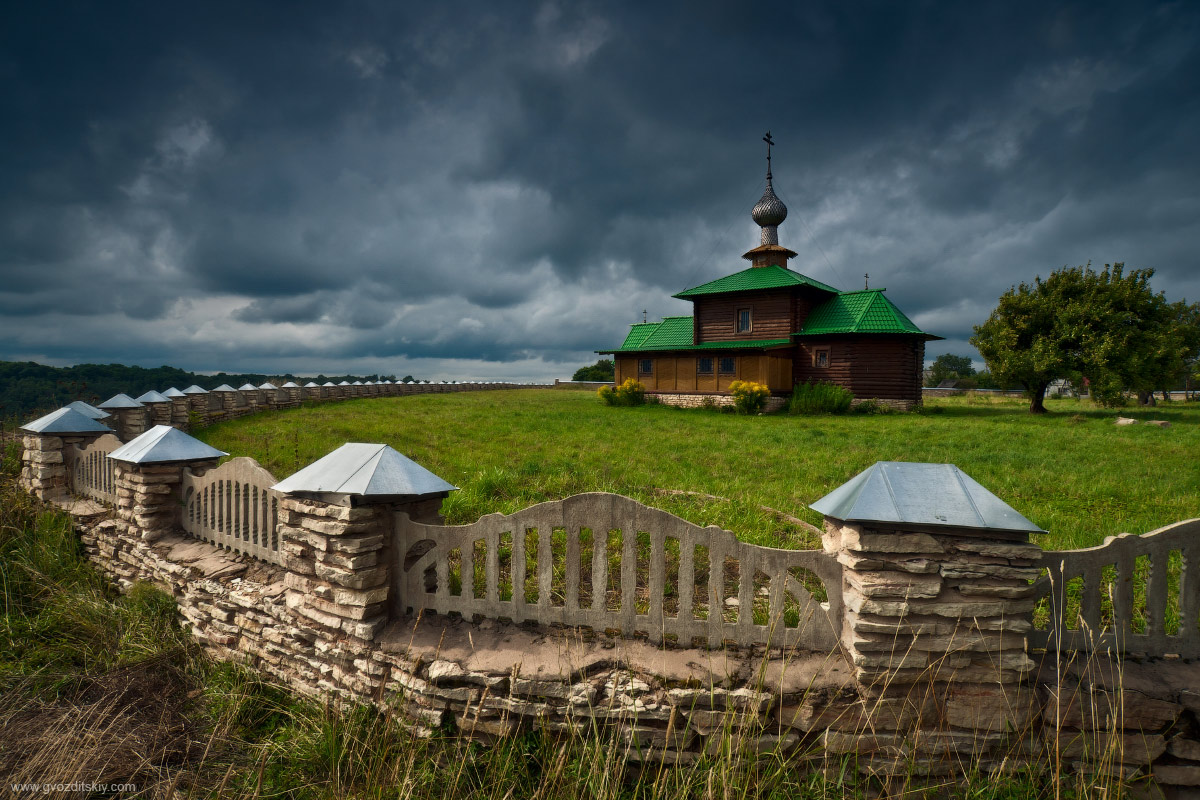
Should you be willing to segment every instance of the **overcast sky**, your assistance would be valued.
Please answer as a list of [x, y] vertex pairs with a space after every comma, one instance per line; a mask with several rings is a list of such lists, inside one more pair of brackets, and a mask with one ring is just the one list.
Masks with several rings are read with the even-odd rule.
[[691, 311], [670, 294], [748, 266], [739, 256], [758, 243], [750, 212], [764, 184], [764, 131], [773, 132], [775, 189], [790, 211], [780, 242], [799, 253], [791, 268], [841, 288], [861, 288], [864, 273], [925, 330], [947, 337], [926, 352], [976, 355], [966, 340], [1008, 287], [1070, 264], [1119, 262], [1158, 270], [1152, 285], [1172, 299], [1200, 300], [1200, 3], [848, 3], [825, 3], [200, 3], [32, 2], [10, 5], [0, 32], [0, 359], [51, 363], [112, 362], [213, 371], [407, 373], [432, 378], [561, 378], [621, 341], [631, 322]]

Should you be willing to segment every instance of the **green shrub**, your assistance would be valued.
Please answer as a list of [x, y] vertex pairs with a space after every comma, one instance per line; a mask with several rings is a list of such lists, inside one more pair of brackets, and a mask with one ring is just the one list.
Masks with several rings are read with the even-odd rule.
[[770, 394], [768, 387], [757, 382], [736, 380], [730, 383], [729, 389], [734, 401], [734, 405], [738, 412], [744, 414], [754, 414], [762, 411]]
[[894, 410], [892, 407], [875, 399], [868, 399], [853, 407], [852, 412], [859, 414], [891, 414]]
[[608, 386], [602, 386], [598, 391], [598, 395], [608, 406], [637, 406], [646, 403], [644, 385], [634, 379], [630, 378], [615, 388]]
[[795, 385], [789, 405], [789, 414], [841, 414], [849, 410], [854, 398], [849, 390], [828, 382], [807, 382]]

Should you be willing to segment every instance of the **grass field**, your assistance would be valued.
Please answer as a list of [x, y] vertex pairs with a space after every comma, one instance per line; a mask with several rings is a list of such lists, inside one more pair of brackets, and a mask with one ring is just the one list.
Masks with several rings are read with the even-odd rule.
[[[485, 747], [447, 730], [427, 739], [415, 737], [397, 720], [364, 708], [342, 709], [296, 698], [242, 668], [210, 660], [179, 626], [173, 599], [147, 584], [120, 595], [87, 563], [67, 516], [43, 509], [15, 486], [16, 450], [12, 442], [0, 464], [0, 776], [6, 789], [22, 782], [127, 784], [137, 789], [93, 796], [212, 798], [545, 798], [549, 800], [851, 798], [877, 796], [878, 786], [855, 784], [853, 758], [760, 752], [731, 736], [690, 766], [639, 768], [623, 755], [630, 746], [619, 738], [535, 731]], [[660, 408], [616, 409], [601, 406], [590, 394], [562, 392], [514, 392], [367, 400], [250, 418], [200, 432], [226, 450], [259, 456], [280, 477], [348, 440], [387, 441], [463, 487], [449, 509], [457, 521], [587, 489], [613, 489], [656, 502], [698, 522], [717, 521], [745, 535], [802, 544], [799, 527], [781, 528], [761, 504], [816, 520], [802, 506], [880, 457], [955, 461], [1038, 522], [1056, 508], [1064, 520], [1076, 519], [1069, 499], [1047, 502], [1066, 487], [1085, 500], [1108, 495], [1120, 501], [1125, 527], [1138, 530], [1187, 515], [1197, 505], [1195, 471], [1185, 457], [1195, 450], [1195, 407], [1174, 406], [1152, 415], [1173, 421], [1172, 429], [1111, 428], [1111, 414], [1078, 409], [1047, 419], [1028, 418], [1013, 404], [943, 403], [935, 414], [832, 418], [741, 417]], [[998, 800], [1131, 796], [1101, 765], [1064, 775], [1053, 753], [1031, 765], [997, 775], [977, 775], [902, 796]], [[1016, 499], [993, 481], [1010, 474], [1035, 478], [1040, 489]], [[1063, 460], [1060, 449], [1073, 440], [1078, 455], [1057, 485], [1040, 474]], [[653, 486], [723, 495], [731, 502], [654, 495]], [[1173, 501], [1163, 510], [1141, 499], [1139, 485]], [[1104, 531], [1081, 523], [1076, 535], [1099, 536]], [[1006, 469], [1022, 450], [1039, 454]], [[36, 796], [87, 796], [66, 789]], [[1143, 468], [1132, 483], [1122, 473]]]
[[[1176, 402], [1149, 409], [1122, 409], [1122, 416], [1169, 421], [1170, 428], [1113, 425], [1117, 413], [1079, 400], [1047, 400], [1050, 415], [1030, 416], [1025, 400], [974, 396], [930, 399], [924, 413], [797, 417], [782, 415], [746, 416], [652, 405], [635, 408], [606, 407], [589, 391], [519, 390], [358, 400], [255, 415], [198, 431], [196, 436], [236, 456], [251, 455], [281, 479], [348, 441], [387, 443], [460, 488], [444, 506], [449, 522], [461, 524], [493, 511], [511, 512], [532, 503], [587, 491], [615, 491], [668, 510], [698, 524], [719, 524], [747, 541], [778, 547], [812, 547], [814, 536], [763, 507], [819, 525], [821, 517], [806, 506], [879, 460], [953, 463], [1049, 533], [1036, 538], [1047, 549], [1087, 548], [1120, 531], [1140, 533], [1200, 514], [1200, 404]], [[717, 500], [691, 495], [664, 495], [654, 490], [680, 490], [727, 499]]]

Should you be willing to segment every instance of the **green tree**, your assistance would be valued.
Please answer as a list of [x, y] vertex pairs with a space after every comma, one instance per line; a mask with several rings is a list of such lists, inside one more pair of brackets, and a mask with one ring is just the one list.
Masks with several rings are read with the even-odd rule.
[[613, 381], [615, 374], [615, 365], [613, 360], [609, 359], [600, 359], [593, 365], [579, 368], [572, 376], [572, 381]]
[[954, 380], [974, 376], [976, 372], [969, 357], [943, 354], [936, 358], [930, 370], [930, 374], [926, 384], [932, 387], [940, 385], [943, 381]]
[[1015, 383], [1023, 387], [1030, 399], [1030, 413], [1045, 413], [1044, 394], [1051, 380], [1077, 373], [1088, 379], [1093, 397], [1105, 405], [1119, 405], [1127, 391], [1148, 392], [1174, 381], [1182, 371], [1187, 358], [1200, 347], [1200, 334], [1196, 330], [1196, 306], [1168, 303], [1162, 293], [1152, 293], [1149, 282], [1154, 270], [1142, 269], [1124, 272], [1124, 264], [1118, 263], [1098, 271], [1086, 266], [1066, 268], [1009, 289], [984, 324], [976, 327], [971, 342], [981, 353], [993, 377], [1002, 383]]

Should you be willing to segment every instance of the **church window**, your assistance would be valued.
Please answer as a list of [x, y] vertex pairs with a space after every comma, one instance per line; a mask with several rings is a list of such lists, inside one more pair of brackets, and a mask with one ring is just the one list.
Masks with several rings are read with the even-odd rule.
[[745, 309], [739, 309], [736, 314], [736, 329], [737, 333], [752, 332], [752, 322], [751, 309]]
[[653, 359], [639, 359], [639, 368], [638, 370], [640, 375], [649, 375], [653, 373]]
[[829, 366], [830, 356], [830, 350], [827, 348], [816, 349], [814, 353], [813, 360], [814, 367], [821, 368], [826, 368]]
[[726, 375], [736, 374], [736, 359], [733, 357], [723, 357], [719, 359], [719, 369], [721, 374]]
[[697, 360], [697, 374], [704, 375], [709, 375], [713, 374], [713, 359], [710, 357], [699, 357]]

